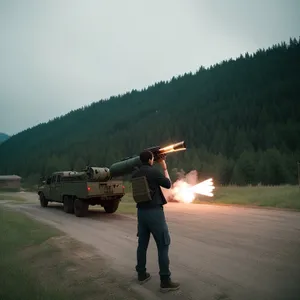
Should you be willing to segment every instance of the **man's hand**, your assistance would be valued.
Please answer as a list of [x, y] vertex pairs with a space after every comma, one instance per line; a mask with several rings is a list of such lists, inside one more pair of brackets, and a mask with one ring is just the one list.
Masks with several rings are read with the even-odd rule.
[[170, 177], [167, 169], [167, 165], [165, 159], [161, 159], [160, 158], [159, 163], [162, 167], [163, 168], [165, 177], [169, 179], [170, 181]]
[[160, 159], [159, 163], [162, 167], [164, 171], [167, 170], [167, 165], [165, 159]]

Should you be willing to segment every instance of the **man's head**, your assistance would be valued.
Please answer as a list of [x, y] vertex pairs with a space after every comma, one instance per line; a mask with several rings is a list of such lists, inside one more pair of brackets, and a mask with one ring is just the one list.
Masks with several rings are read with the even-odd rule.
[[152, 166], [154, 162], [154, 157], [152, 152], [147, 150], [140, 152], [140, 159], [143, 164], [148, 164]]

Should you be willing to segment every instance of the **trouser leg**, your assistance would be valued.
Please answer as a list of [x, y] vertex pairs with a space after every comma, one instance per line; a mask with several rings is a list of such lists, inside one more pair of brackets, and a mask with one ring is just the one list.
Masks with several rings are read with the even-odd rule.
[[152, 233], [156, 243], [158, 252], [159, 273], [161, 280], [166, 280], [170, 278], [171, 274], [169, 267], [170, 262], [169, 258], [169, 254], [170, 238], [168, 227], [165, 218], [164, 211], [162, 210], [155, 211], [155, 216], [153, 216], [150, 229]]
[[150, 232], [148, 228], [145, 223], [141, 220], [138, 220], [138, 239], [137, 256], [137, 260], [136, 271], [140, 274], [145, 273], [146, 271], [146, 259], [150, 236]]
[[167, 279], [170, 277], [171, 273], [169, 269], [169, 263], [170, 265], [169, 256], [169, 250], [170, 240], [168, 231], [167, 230], [163, 232], [163, 236], [161, 240], [158, 239], [157, 246], [158, 252], [159, 268], [160, 270], [159, 274], [161, 279]]

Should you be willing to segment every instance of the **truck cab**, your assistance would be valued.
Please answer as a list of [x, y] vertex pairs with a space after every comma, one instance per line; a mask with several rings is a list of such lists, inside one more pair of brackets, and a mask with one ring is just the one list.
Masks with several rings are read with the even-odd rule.
[[72, 173], [77, 173], [75, 172], [54, 172], [51, 176], [47, 177], [43, 182], [43, 183], [39, 188], [38, 194], [40, 195], [42, 193], [47, 200], [53, 202], [62, 202], [62, 177], [67, 173], [71, 174]]

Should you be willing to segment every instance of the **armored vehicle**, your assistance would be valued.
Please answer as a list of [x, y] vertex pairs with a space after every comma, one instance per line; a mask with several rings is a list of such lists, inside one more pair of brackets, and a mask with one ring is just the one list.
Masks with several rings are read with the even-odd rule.
[[[141, 162], [138, 156], [131, 156], [113, 164], [110, 168], [102, 167], [93, 167], [87, 166], [83, 171], [61, 171], [55, 172], [45, 180], [38, 190], [39, 199], [41, 207], [47, 207], [49, 202], [55, 202], [62, 203], [65, 212], [70, 214], [74, 213], [78, 217], [82, 217], [86, 215], [88, 211], [89, 205], [101, 205], [107, 213], [113, 213], [117, 211], [120, 202], [125, 193], [125, 189], [123, 185], [123, 181], [119, 179], [121, 177], [132, 172], [136, 168], [140, 166]], [[159, 147], [153, 147], [146, 149], [151, 151], [154, 155], [154, 160], [157, 161], [168, 153], [178, 151], [185, 150], [185, 142], [180, 142], [163, 148]]]

